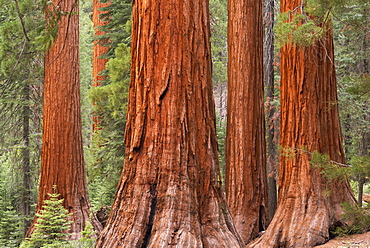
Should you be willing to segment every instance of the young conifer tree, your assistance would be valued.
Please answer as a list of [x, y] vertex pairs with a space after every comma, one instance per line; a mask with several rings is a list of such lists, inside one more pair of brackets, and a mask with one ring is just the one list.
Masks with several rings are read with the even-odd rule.
[[67, 212], [69, 211], [63, 207], [63, 203], [64, 199], [60, 198], [60, 194], [57, 193], [56, 185], [53, 189], [55, 193], [48, 193], [49, 199], [45, 199], [41, 210], [36, 214], [38, 218], [35, 224], [35, 229], [30, 238], [25, 240], [20, 247], [29, 248], [49, 247], [51, 246], [55, 247], [59, 247], [67, 243], [66, 239], [71, 234], [67, 232], [71, 227], [72, 221], [68, 221], [68, 217], [73, 214]]

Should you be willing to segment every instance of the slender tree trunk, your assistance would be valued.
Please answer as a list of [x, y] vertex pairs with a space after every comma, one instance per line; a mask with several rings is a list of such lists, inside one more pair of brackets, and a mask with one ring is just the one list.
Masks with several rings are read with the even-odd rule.
[[125, 164], [109, 219], [97, 242], [97, 247], [190, 247], [242, 247], [242, 243], [235, 229], [221, 188], [216, 139], [214, 103], [212, 94], [209, 16], [208, 0], [195, 1], [191, 0], [159, 0], [155, 1], [133, 1], [133, 20], [131, 78], [125, 139], [126, 147]]
[[360, 178], [358, 182], [358, 204], [361, 208], [362, 207], [363, 195], [363, 189], [365, 182], [365, 178]]
[[[370, 73], [368, 53], [368, 42], [369, 42], [367, 38], [366, 31], [365, 31], [363, 35], [363, 41], [362, 46], [363, 58], [361, 72], [363, 75], [367, 75]], [[369, 156], [370, 142], [370, 133], [369, 129], [364, 129], [360, 139], [359, 150], [359, 155], [362, 156]], [[358, 189], [358, 202], [359, 206], [362, 206], [363, 193], [363, 189], [364, 185], [367, 181], [365, 177], [363, 177], [359, 179], [358, 184], [359, 182]], [[370, 120], [370, 115], [366, 113], [363, 117], [363, 118], [365, 122], [369, 122]], [[365, 9], [363, 15], [365, 16], [369, 16], [370, 11], [367, 9]], [[363, 108], [368, 109], [368, 105]]]
[[[339, 204], [346, 202], [355, 203], [354, 196], [347, 180], [337, 180], [329, 181], [322, 176], [319, 169], [315, 169], [310, 166], [310, 152], [317, 151], [324, 154], [328, 154], [333, 161], [344, 163], [344, 157], [338, 113], [336, 79], [335, 75], [332, 34], [328, 32], [326, 36], [315, 44], [305, 48], [295, 45], [285, 45], [281, 50], [281, 123], [280, 144], [284, 152], [281, 157], [279, 173], [279, 197], [277, 211], [265, 234], [255, 242], [251, 243], [249, 247], [311, 247], [326, 242], [329, 238], [329, 228], [340, 221], [342, 210]], [[286, 13], [302, 3], [301, 1], [281, 1], [281, 11]]]
[[264, 106], [263, 61], [263, 45], [262, 0], [229, 0], [228, 9], [229, 13], [228, 28], [228, 52], [229, 56], [228, 65], [228, 90], [226, 152], [226, 192], [228, 203], [238, 231], [245, 243], [256, 237], [260, 231], [264, 230], [267, 223], [268, 215], [267, 183], [266, 174]]
[[276, 182], [278, 162], [277, 147], [277, 135], [278, 124], [276, 107], [274, 104], [275, 93], [274, 74], [274, 33], [273, 33], [275, 13], [275, 0], [265, 0], [265, 21], [264, 60], [265, 69], [264, 74], [266, 94], [267, 129], [266, 127], [267, 133], [267, 159], [268, 181], [269, 216], [269, 220], [271, 220], [276, 210], [277, 204], [277, 191]]
[[[100, 57], [109, 51], [109, 47], [105, 45], [103, 40], [94, 41], [93, 52], [93, 87], [97, 87], [101, 85], [101, 82], [108, 77], [102, 74], [105, 69], [106, 64], [108, 60], [105, 58]], [[95, 31], [95, 38], [97, 38], [105, 33], [99, 28], [103, 26], [108, 22], [100, 20], [100, 14], [106, 13], [100, 9], [109, 6], [111, 2], [103, 3], [99, 0], [93, 0], [93, 23]], [[92, 117], [93, 123], [93, 132], [97, 130], [99, 123], [98, 116], [94, 113]]]
[[[46, 54], [45, 59], [43, 122], [42, 155], [41, 174], [39, 188], [39, 194], [36, 212], [39, 212], [48, 193], [52, 193], [53, 184], [57, 186], [57, 190], [61, 198], [64, 198], [64, 206], [69, 212], [74, 214], [69, 219], [73, 221], [70, 231], [73, 235], [69, 236], [69, 239], [76, 239], [80, 238], [86, 222], [90, 221], [90, 205], [87, 192], [84, 166], [82, 140], [81, 127], [80, 98], [79, 63], [79, 42], [78, 1], [72, 0], [68, 0], [54, 3], [58, 9], [68, 14], [60, 16], [58, 28], [58, 36]], [[96, 231], [100, 231], [102, 227], [94, 215], [92, 217], [92, 223]], [[28, 232], [28, 237], [32, 234], [37, 217], [35, 216], [33, 223]], [[54, 13], [52, 8], [47, 10], [47, 20]]]
[[[102, 75], [102, 71], [105, 70], [105, 65], [108, 60], [100, 56], [104, 55], [110, 48], [104, 44], [104, 40], [98, 40], [94, 41], [93, 54], [93, 86], [99, 86], [106, 76]], [[95, 31], [95, 37], [97, 38], [105, 33], [100, 28], [108, 23], [100, 19], [100, 14], [106, 13], [100, 9], [110, 5], [110, 2], [103, 3], [99, 0], [93, 0], [93, 23]]]
[[31, 210], [31, 189], [32, 191], [31, 184], [31, 171], [30, 140], [30, 122], [31, 114], [29, 102], [30, 100], [30, 91], [29, 84], [25, 83], [23, 90], [23, 97], [24, 101], [23, 112], [23, 143], [24, 147], [22, 150], [22, 179], [23, 183], [22, 202], [21, 210], [24, 220], [24, 232], [26, 233], [31, 224], [29, 219]]
[[[367, 34], [368, 32], [365, 28], [363, 35], [363, 45], [362, 49], [363, 55], [363, 61], [362, 73], [369, 75], [370, 71], [370, 67], [369, 65], [370, 59], [368, 55], [369, 45], [368, 36]], [[367, 8], [365, 8], [364, 11], [363, 16], [367, 16], [367, 18], [370, 14], [370, 10]]]
[[[369, 156], [370, 142], [370, 131], [369, 131], [365, 129], [362, 134], [360, 140], [359, 147], [359, 156]], [[358, 186], [358, 202], [359, 206], [362, 206], [363, 195], [363, 191], [364, 185], [368, 180], [367, 179], [364, 175], [359, 175]], [[365, 115], [363, 118], [365, 122], [369, 122], [370, 120], [370, 115], [366, 115], [365, 113]], [[368, 106], [364, 107], [367, 108], [367, 107]]]

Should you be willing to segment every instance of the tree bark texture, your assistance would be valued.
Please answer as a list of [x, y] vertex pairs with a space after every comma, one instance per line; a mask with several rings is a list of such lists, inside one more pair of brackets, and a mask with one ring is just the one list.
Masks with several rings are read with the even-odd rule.
[[[43, 122], [42, 155], [41, 173], [37, 206], [37, 212], [41, 211], [44, 200], [49, 198], [47, 194], [53, 192], [53, 185], [57, 186], [57, 191], [64, 200], [63, 205], [69, 212], [73, 214], [70, 218], [73, 222], [68, 239], [76, 239], [80, 238], [86, 222], [90, 221], [90, 205], [87, 192], [84, 165], [81, 126], [80, 99], [79, 60], [79, 26], [78, 1], [72, 0], [54, 2], [55, 7], [68, 14], [59, 16], [58, 35], [45, 56]], [[93, 215], [92, 223], [96, 231], [101, 231], [101, 225]], [[55, 10], [50, 5], [45, 18], [50, 19]], [[28, 232], [28, 237], [32, 234], [37, 217], [35, 216], [33, 223]]]
[[[105, 45], [103, 40], [95, 40], [93, 48], [93, 82], [92, 87], [96, 87], [100, 86], [102, 81], [108, 76], [101, 74], [105, 70], [106, 64], [109, 61], [105, 58], [100, 57], [109, 51], [109, 47]], [[110, 2], [103, 3], [99, 0], [93, 0], [93, 13], [92, 18], [95, 31], [95, 38], [97, 38], [105, 33], [99, 28], [103, 26], [108, 22], [101, 20], [99, 16], [105, 12], [100, 9], [110, 5]], [[93, 114], [92, 118], [93, 122], [93, 131], [97, 130], [99, 124], [98, 115]]]
[[[333, 41], [332, 34], [328, 31], [327, 36], [312, 45], [305, 48], [293, 44], [284, 46], [281, 50], [281, 130], [280, 143], [282, 150], [279, 174], [278, 208], [271, 223], [263, 236], [248, 246], [251, 247], [311, 247], [326, 242], [329, 238], [329, 228], [340, 221], [340, 216], [342, 212], [340, 205], [343, 202], [355, 203], [353, 194], [347, 180], [339, 180], [329, 181], [322, 176], [319, 169], [310, 166], [310, 152], [317, 151], [323, 154], [328, 154], [333, 161], [344, 163], [344, 157], [338, 113], [337, 100], [337, 93], [333, 49]], [[301, 1], [285, 1], [281, 1], [281, 12], [287, 12], [300, 5]]]
[[125, 164], [109, 219], [97, 242], [97, 247], [190, 247], [242, 247], [242, 243], [236, 231], [221, 188], [216, 139], [214, 102], [212, 94], [209, 13], [208, 0], [159, 0], [155, 1], [133, 1], [133, 27], [131, 55], [131, 78], [126, 132], [125, 136], [126, 148]]
[[[105, 66], [108, 60], [100, 56], [104, 55], [109, 50], [108, 46], [104, 45], [104, 41], [100, 40], [96, 40], [98, 41], [94, 41], [93, 54], [93, 86], [99, 86], [106, 77], [107, 76], [101, 75], [101, 71], [105, 70]], [[92, 16], [95, 33], [95, 38], [97, 38], [105, 33], [99, 28], [103, 26], [108, 22], [101, 20], [99, 16], [105, 12], [100, 9], [110, 5], [110, 2], [103, 3], [99, 0], [93, 0], [93, 14]]]
[[257, 236], [260, 230], [264, 230], [268, 216], [268, 209], [266, 169], [266, 157], [265, 138], [263, 60], [263, 35], [262, 0], [230, 0], [228, 7], [228, 52], [229, 56], [228, 65], [228, 93], [227, 116], [226, 157], [226, 191], [227, 199], [236, 227], [245, 244]]

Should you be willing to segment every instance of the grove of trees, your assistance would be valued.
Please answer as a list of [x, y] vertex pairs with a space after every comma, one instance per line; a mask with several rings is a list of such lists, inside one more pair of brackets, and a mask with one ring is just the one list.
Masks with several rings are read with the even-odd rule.
[[60, 1], [0, 0], [0, 247], [310, 247], [325, 243], [334, 236], [370, 230], [370, 213], [365, 202], [370, 172], [370, 112], [369, 108], [370, 82], [369, 54], [370, 40], [370, 3], [365, 0], [336, 1], [332, 0], [180, 0], [133, 1], [129, 0]]

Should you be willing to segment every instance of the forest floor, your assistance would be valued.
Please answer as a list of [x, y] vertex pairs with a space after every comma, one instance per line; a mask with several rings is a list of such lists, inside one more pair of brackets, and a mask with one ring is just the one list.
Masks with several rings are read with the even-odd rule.
[[354, 248], [370, 248], [370, 231], [366, 233], [353, 235], [345, 237], [337, 237], [331, 240], [330, 240], [325, 244], [319, 246], [315, 246], [315, 248], [345, 248], [349, 247]]

